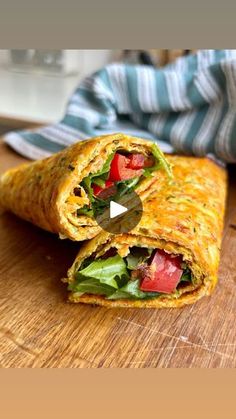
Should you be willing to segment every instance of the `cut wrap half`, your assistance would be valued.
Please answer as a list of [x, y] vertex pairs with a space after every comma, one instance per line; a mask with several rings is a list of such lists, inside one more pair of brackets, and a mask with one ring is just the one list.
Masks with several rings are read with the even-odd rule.
[[77, 143], [57, 154], [42, 160], [22, 165], [6, 172], [0, 179], [0, 204], [20, 217], [46, 230], [59, 234], [61, 238], [69, 238], [77, 241], [90, 239], [99, 233], [101, 229], [96, 222], [94, 216], [99, 215], [108, 206], [111, 199], [119, 199], [119, 195], [126, 198], [128, 203], [130, 190], [135, 190], [142, 200], [151, 193], [155, 179], [162, 173], [168, 183], [171, 173], [171, 168], [163, 154], [156, 145], [150, 141], [118, 134], [114, 134], [83, 141]]
[[202, 297], [211, 293], [217, 281], [217, 277], [226, 193], [226, 171], [208, 159], [186, 157], [170, 156], [169, 160], [173, 168], [174, 179], [171, 183], [167, 184], [163, 175], [156, 182], [156, 191], [143, 202], [143, 216], [137, 227], [127, 234], [113, 235], [104, 232], [89, 242], [83, 245], [73, 265], [68, 272], [68, 277], [65, 281], [69, 283], [68, 287], [70, 291], [69, 301], [101, 305], [109, 307], [178, 307], [192, 303]]

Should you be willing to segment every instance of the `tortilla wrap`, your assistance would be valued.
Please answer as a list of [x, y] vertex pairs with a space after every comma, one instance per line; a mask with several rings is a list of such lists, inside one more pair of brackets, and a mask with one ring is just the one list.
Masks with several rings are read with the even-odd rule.
[[[118, 150], [122, 150], [132, 153], [140, 153], [146, 156], [151, 156], [153, 148], [153, 142], [120, 134], [115, 134], [82, 141], [77, 143], [57, 154], [45, 159], [31, 163], [24, 164], [16, 168], [8, 170], [0, 179], [0, 204], [6, 209], [11, 211], [20, 217], [48, 231], [59, 234], [61, 238], [67, 238], [78, 241], [90, 239], [98, 234], [101, 230], [94, 218], [86, 215], [78, 215], [77, 210], [89, 204], [88, 194], [80, 184], [82, 180], [92, 173], [97, 173], [103, 166], [110, 155]], [[151, 177], [143, 177], [137, 186], [136, 191], [142, 200], [151, 193], [154, 181], [164, 170], [160, 165], [159, 170], [154, 170]], [[158, 148], [158, 152], [164, 157]]]
[[143, 308], [180, 307], [184, 305], [193, 303], [202, 297], [210, 294], [216, 285], [225, 205], [227, 176], [225, 170], [206, 158], [168, 156], [173, 169], [174, 179], [171, 183], [167, 184], [163, 175], [156, 179], [154, 191], [143, 203], [143, 216], [137, 227], [127, 234], [113, 235], [103, 232], [95, 238], [82, 246], [73, 265], [68, 272], [68, 278], [63, 281], [73, 285], [76, 281], [75, 276], [81, 265], [88, 257], [97, 258], [101, 257], [110, 249], [117, 249], [118, 254], [123, 257], [128, 255], [130, 249], [134, 246], [148, 248], [161, 249], [173, 255], [181, 255], [191, 271], [194, 279], [193, 283], [183, 283], [175, 295], [162, 294], [152, 299], [147, 300], [131, 299], [118, 299], [113, 301], [101, 295], [81, 294], [72, 291], [69, 296], [69, 301], [90, 304], [95, 304], [108, 307], [134, 307]]

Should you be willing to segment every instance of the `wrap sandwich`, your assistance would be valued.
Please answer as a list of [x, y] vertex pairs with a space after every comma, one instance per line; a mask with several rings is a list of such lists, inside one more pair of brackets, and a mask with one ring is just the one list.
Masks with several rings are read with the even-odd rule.
[[128, 202], [130, 190], [135, 190], [142, 200], [151, 193], [155, 179], [160, 175], [164, 176], [167, 182], [171, 175], [171, 168], [163, 154], [156, 145], [150, 141], [119, 134], [113, 134], [79, 142], [48, 158], [38, 161], [24, 164], [16, 168], [7, 171], [0, 179], [0, 204], [20, 217], [46, 230], [59, 234], [60, 238], [67, 238], [78, 241], [90, 239], [98, 234], [101, 230], [96, 221], [96, 216], [103, 212], [105, 207], [109, 206], [109, 200], [118, 198], [122, 195]]
[[104, 232], [82, 246], [73, 265], [68, 272], [68, 278], [62, 280], [68, 283], [69, 301], [91, 304], [96, 304], [109, 307], [177, 307], [193, 303], [200, 298], [211, 293], [215, 286], [217, 278], [226, 194], [226, 170], [205, 158], [169, 156], [168, 160], [172, 166], [174, 178], [171, 182], [167, 183], [163, 174], [156, 178], [154, 191], [143, 203], [143, 214], [140, 223], [131, 231], [125, 234], [115, 235]]

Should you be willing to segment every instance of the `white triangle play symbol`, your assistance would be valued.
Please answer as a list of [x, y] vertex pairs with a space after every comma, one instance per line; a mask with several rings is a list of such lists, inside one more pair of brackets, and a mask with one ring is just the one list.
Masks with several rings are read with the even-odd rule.
[[125, 207], [113, 201], [110, 201], [110, 218], [115, 218], [115, 217], [124, 213], [128, 211], [129, 210]]

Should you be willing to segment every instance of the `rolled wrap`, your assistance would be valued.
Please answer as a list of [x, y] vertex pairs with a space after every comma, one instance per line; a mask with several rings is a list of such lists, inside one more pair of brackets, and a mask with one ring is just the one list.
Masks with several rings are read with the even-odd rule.
[[225, 205], [226, 189], [226, 171], [208, 159], [187, 157], [169, 156], [169, 160], [173, 167], [174, 179], [171, 183], [167, 184], [162, 174], [155, 182], [155, 191], [143, 202], [143, 216], [137, 227], [129, 233], [115, 236], [104, 232], [94, 239], [83, 245], [73, 265], [69, 270], [66, 281], [70, 284], [75, 283], [75, 275], [81, 265], [88, 257], [99, 258], [109, 250], [115, 248], [121, 257], [127, 256], [130, 248], [134, 246], [161, 249], [173, 255], [181, 255], [191, 271], [194, 279], [193, 283], [182, 284], [177, 293], [173, 295], [162, 294], [153, 299], [147, 300], [128, 299], [110, 300], [102, 296], [84, 294], [80, 295], [76, 292], [70, 292], [69, 301], [112, 307], [151, 307], [155, 308], [168, 307], [180, 307], [184, 305], [193, 303], [202, 297], [210, 294], [216, 285]]
[[[48, 231], [59, 234], [61, 238], [67, 238], [78, 241], [90, 239], [98, 234], [101, 230], [95, 219], [84, 215], [77, 215], [76, 211], [89, 203], [89, 199], [84, 188], [79, 185], [83, 178], [92, 173], [98, 172], [103, 166], [109, 156], [116, 151], [121, 150], [138, 153], [149, 156], [153, 146], [153, 142], [120, 134], [115, 134], [96, 138], [89, 140], [81, 141], [50, 157], [36, 162], [24, 164], [16, 168], [8, 170], [0, 179], [0, 204], [20, 217]], [[135, 189], [142, 200], [151, 193], [154, 180], [162, 171], [161, 167], [160, 170], [155, 170], [152, 177], [143, 179]], [[75, 187], [80, 190], [79, 196], [75, 196], [74, 191]]]

